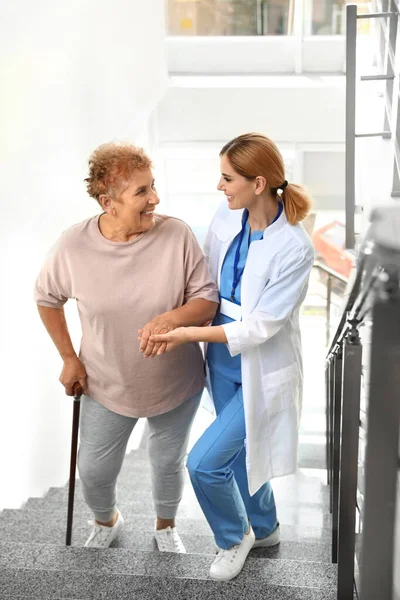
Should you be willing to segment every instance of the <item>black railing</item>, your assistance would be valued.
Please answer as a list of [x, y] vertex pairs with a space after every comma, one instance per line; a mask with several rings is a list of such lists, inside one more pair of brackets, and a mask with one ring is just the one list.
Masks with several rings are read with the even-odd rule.
[[[361, 248], [357, 269], [340, 323], [332, 339], [326, 361], [326, 383], [327, 459], [328, 481], [331, 487], [332, 537], [332, 561], [338, 564], [338, 600], [353, 600], [354, 582], [360, 600], [393, 600], [394, 564], [394, 537], [396, 513], [400, 420], [400, 207], [392, 207], [374, 213], [371, 227]], [[356, 536], [356, 521], [361, 524]]]

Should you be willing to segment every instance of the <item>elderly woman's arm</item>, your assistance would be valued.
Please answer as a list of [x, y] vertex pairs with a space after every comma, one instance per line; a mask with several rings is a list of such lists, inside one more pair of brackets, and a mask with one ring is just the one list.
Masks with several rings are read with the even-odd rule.
[[176, 327], [195, 326], [201, 326], [208, 321], [212, 321], [215, 316], [218, 307], [218, 303], [199, 298], [190, 301], [186, 304], [165, 314], [170, 315]]
[[64, 385], [66, 394], [70, 396], [74, 396], [74, 384], [78, 382], [81, 386], [84, 393], [87, 393], [86, 371], [84, 366], [76, 354], [72, 344], [63, 308], [53, 308], [37, 304], [39, 314], [43, 323], [55, 345], [63, 361], [63, 368], [59, 380]]

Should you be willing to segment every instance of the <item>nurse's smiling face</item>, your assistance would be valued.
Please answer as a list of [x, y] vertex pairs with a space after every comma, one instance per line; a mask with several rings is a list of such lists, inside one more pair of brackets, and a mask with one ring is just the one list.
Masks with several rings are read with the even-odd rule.
[[221, 177], [218, 184], [217, 189], [224, 192], [227, 197], [228, 204], [230, 209], [234, 210], [246, 208], [251, 208], [257, 200], [257, 178], [249, 179], [244, 177], [235, 171], [226, 155], [222, 155], [220, 161]]

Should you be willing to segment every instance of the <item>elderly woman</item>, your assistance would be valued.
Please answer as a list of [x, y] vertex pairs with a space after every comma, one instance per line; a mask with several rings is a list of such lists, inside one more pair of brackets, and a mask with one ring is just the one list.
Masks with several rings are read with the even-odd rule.
[[[163, 354], [157, 362], [145, 360], [137, 344], [137, 331], [141, 330], [143, 338], [184, 326], [200, 326], [214, 318], [219, 297], [202, 252], [188, 226], [178, 219], [154, 213], [159, 201], [149, 159], [141, 149], [131, 145], [107, 144], [98, 148], [89, 159], [89, 176], [86, 180], [88, 194], [97, 200], [102, 209], [101, 213], [71, 227], [62, 234], [36, 280], [35, 296], [40, 316], [64, 362], [60, 380], [67, 395], [73, 395], [74, 386], [79, 383], [83, 390], [80, 444], [78, 466], [85, 499], [94, 514], [93, 529], [85, 546], [108, 548], [125, 522], [116, 505], [116, 484], [130, 435], [139, 418], [147, 417], [149, 427], [149, 455], [152, 471], [152, 488], [155, 511], [157, 515], [155, 537], [160, 551], [186, 552], [175, 526], [175, 517], [182, 493], [184, 461], [190, 428], [197, 409], [204, 384], [204, 367], [202, 354], [198, 342], [182, 346], [173, 353], [164, 355], [162, 343], [151, 347]], [[76, 299], [82, 327], [82, 338], [79, 356], [74, 352], [62, 307], [70, 297]]]

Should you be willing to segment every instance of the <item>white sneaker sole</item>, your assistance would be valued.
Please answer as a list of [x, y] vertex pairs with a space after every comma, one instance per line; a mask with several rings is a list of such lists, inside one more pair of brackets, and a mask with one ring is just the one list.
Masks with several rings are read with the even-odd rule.
[[275, 546], [280, 543], [280, 530], [279, 525], [276, 530], [268, 536], [264, 538], [260, 539], [256, 539], [253, 545], [253, 548], [266, 547], [271, 547]]

